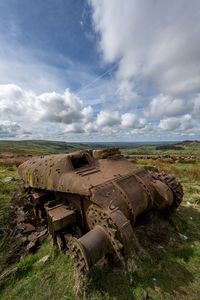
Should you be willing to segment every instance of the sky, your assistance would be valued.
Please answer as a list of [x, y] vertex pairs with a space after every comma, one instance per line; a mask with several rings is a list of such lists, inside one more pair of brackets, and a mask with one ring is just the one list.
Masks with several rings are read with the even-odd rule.
[[41, 139], [80, 142], [121, 141], [168, 141], [200, 139], [200, 0], [125, 0], [0, 0], [0, 139]]

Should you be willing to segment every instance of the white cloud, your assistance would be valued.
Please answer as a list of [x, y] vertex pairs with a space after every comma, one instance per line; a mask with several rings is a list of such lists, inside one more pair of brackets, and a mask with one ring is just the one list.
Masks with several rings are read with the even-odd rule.
[[186, 114], [186, 115], [176, 118], [168, 118], [161, 120], [158, 128], [159, 128], [166, 131], [174, 131], [181, 132], [185, 133], [193, 131], [198, 130], [200, 129], [199, 126], [200, 124], [198, 120], [194, 120], [190, 114]]
[[180, 120], [177, 118], [166, 118], [168, 119], [164, 119], [160, 121], [159, 128], [167, 131], [171, 131], [179, 129], [179, 128], [181, 124]]
[[20, 129], [21, 128], [20, 125], [15, 122], [7, 121], [9, 120], [3, 120], [5, 121], [0, 121], [0, 138], [10, 137], [14, 137], [18, 134], [17, 133]]
[[4, 115], [11, 116], [21, 116], [28, 117], [36, 121], [47, 122], [55, 122], [69, 124], [76, 122], [81, 122], [86, 123], [92, 120], [92, 108], [89, 106], [84, 108], [82, 101], [76, 96], [67, 89], [65, 90], [64, 94], [55, 93], [55, 92], [48, 93], [44, 93], [38, 96], [32, 92], [24, 90], [22, 90], [19, 86], [12, 84], [6, 85], [0, 85], [0, 113], [3, 117]]
[[122, 120], [121, 122], [122, 128], [129, 129], [141, 129], [145, 127], [146, 123], [145, 119], [138, 119], [136, 115], [132, 113], [126, 113], [122, 115]]
[[13, 115], [18, 116], [23, 115], [27, 108], [26, 95], [22, 89], [18, 86], [14, 84], [8, 84], [6, 85], [0, 85], [0, 113], [2, 116], [5, 115]]
[[[7, 85], [0, 85], [0, 115], [3, 121], [0, 122], [0, 138], [7, 138], [11, 137], [16, 138], [30, 138], [67, 139], [73, 139], [76, 135], [81, 141], [87, 138], [92, 139], [108, 139], [115, 140], [119, 139], [128, 140], [134, 137], [139, 139], [151, 137], [158, 138], [164, 133], [170, 132], [172, 138], [178, 134], [198, 135], [200, 130], [199, 111], [200, 104], [198, 96], [192, 100], [191, 114], [185, 113], [187, 106], [186, 100], [172, 98], [168, 96], [160, 95], [151, 101], [145, 113], [150, 119], [144, 118], [144, 115], [140, 117], [133, 111], [124, 113], [117, 110], [101, 110], [95, 117], [91, 106], [84, 106], [83, 101], [68, 89], [62, 94], [54, 92], [37, 95], [31, 91], [24, 90], [18, 86], [13, 84]], [[160, 120], [159, 125], [157, 121], [152, 122], [151, 119]]]
[[75, 123], [67, 125], [66, 125], [64, 130], [63, 133], [83, 133], [84, 131], [83, 127], [79, 124]]
[[133, 0], [126, 0], [125, 2], [121, 0], [90, 0], [93, 10], [93, 18], [95, 30], [100, 34], [100, 39], [99, 43], [105, 62], [112, 63], [119, 60], [118, 76], [123, 79], [136, 78], [139, 83], [148, 90], [150, 85], [153, 89], [158, 90], [162, 93], [167, 93], [177, 95], [200, 91], [200, 77], [199, 73], [200, 63], [200, 46], [199, 37], [200, 25], [199, 18], [200, 4], [198, 0], [189, 1], [185, 0], [168, 1], [164, 0], [157, 1], [151, 0], [147, 1]]
[[165, 117], [170, 117], [182, 115], [188, 112], [189, 106], [183, 99], [175, 98], [172, 97], [167, 95], [160, 94], [152, 100], [149, 104], [145, 109], [145, 115], [151, 118], [152, 119], [159, 119]]
[[50, 93], [46, 93], [41, 95], [36, 98], [38, 105], [37, 109], [38, 113], [38, 121], [46, 121], [70, 124], [74, 122], [79, 122], [83, 121], [88, 122], [89, 119], [91, 119], [92, 111], [91, 107], [84, 108], [81, 100], [67, 89], [63, 94], [59, 94], [54, 92]]
[[136, 104], [141, 102], [142, 99], [141, 98], [134, 89], [135, 89], [135, 87], [134, 83], [127, 80], [121, 80], [115, 93], [115, 94], [119, 99], [120, 105], [123, 109], [127, 109], [128, 107], [132, 107]]
[[88, 133], [94, 133], [98, 131], [98, 128], [96, 124], [91, 122], [89, 122], [89, 123], [85, 125], [85, 132]]
[[194, 115], [198, 116], [199, 118], [200, 116], [200, 94], [198, 94], [196, 98], [195, 98], [193, 102], [194, 104], [194, 110], [193, 111]]
[[120, 123], [120, 116], [118, 111], [100, 111], [100, 112], [97, 117], [97, 124], [99, 127], [108, 126], [112, 126], [116, 125]]

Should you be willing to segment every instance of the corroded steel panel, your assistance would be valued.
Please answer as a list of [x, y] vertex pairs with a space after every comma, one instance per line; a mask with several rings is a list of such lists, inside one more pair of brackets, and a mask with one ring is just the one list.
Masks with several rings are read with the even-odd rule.
[[[36, 157], [31, 159], [20, 165], [18, 170], [19, 174], [24, 180], [26, 185], [36, 188], [54, 191], [66, 192], [86, 195], [90, 195], [90, 188], [102, 184], [119, 176], [123, 176], [127, 174], [132, 170], [133, 171], [137, 169], [132, 163], [121, 157], [115, 160], [109, 159], [100, 159], [96, 160], [87, 152], [81, 151], [67, 154], [51, 155]], [[74, 157], [80, 158], [84, 156], [85, 154], [89, 163], [78, 168], [74, 168], [72, 161]]]
[[47, 209], [47, 214], [51, 221], [53, 227], [55, 231], [59, 231], [59, 230], [63, 229], [70, 224], [74, 223], [76, 220], [75, 213], [73, 210], [67, 209], [69, 208], [65, 205], [60, 204], [60, 205], [55, 206]]

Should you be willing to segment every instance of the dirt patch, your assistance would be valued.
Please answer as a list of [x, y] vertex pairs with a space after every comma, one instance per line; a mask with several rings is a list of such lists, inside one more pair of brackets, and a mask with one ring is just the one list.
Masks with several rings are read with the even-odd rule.
[[15, 166], [17, 167], [24, 162], [29, 159], [30, 159], [30, 157], [26, 157], [22, 156], [24, 157], [6, 157], [0, 158], [0, 166], [10, 167]]

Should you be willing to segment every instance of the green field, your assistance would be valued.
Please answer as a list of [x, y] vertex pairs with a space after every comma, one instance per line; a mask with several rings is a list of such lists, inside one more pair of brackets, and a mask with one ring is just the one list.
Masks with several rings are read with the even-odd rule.
[[26, 155], [27, 154], [35, 154], [33, 155], [42, 154], [46, 154], [59, 153], [68, 151], [72, 151], [88, 149], [88, 146], [83, 144], [73, 143], [59, 142], [55, 141], [33, 140], [28, 140], [26, 141], [0, 141], [0, 153], [9, 152], [13, 154], [13, 155], [20, 154]]
[[159, 150], [161, 149], [155, 149], [159, 147], [156, 146], [142, 146], [130, 149], [122, 149], [122, 153], [126, 154], [139, 155], [200, 155], [200, 144], [198, 145], [192, 146], [188, 146], [184, 145], [175, 149], [165, 149]]
[[[133, 249], [128, 258], [125, 266], [105, 264], [99, 264], [86, 276], [81, 276], [74, 268], [72, 260], [57, 249], [50, 246], [48, 238], [36, 254], [27, 256], [22, 262], [14, 263], [10, 254], [13, 250], [13, 242], [8, 225], [14, 217], [14, 207], [17, 197], [11, 197], [20, 184], [16, 166], [0, 166], [0, 274], [16, 266], [19, 268], [17, 272], [0, 282], [0, 300], [15, 299], [91, 299], [124, 299], [142, 299], [143, 292], [147, 290], [150, 299], [200, 299], [200, 177], [200, 160], [195, 160], [188, 163], [170, 162], [166, 159], [155, 160], [151, 159], [138, 159], [136, 162], [138, 166], [154, 166], [160, 171], [168, 172], [179, 178], [184, 187], [184, 199], [180, 207], [169, 219], [164, 216], [151, 213], [145, 220], [145, 226], [139, 222], [135, 227], [136, 238]], [[30, 142], [26, 145], [21, 143], [17, 151], [25, 153], [34, 152], [38, 146], [38, 142], [31, 141], [33, 148], [31, 148]], [[47, 148], [41, 143], [41, 149], [46, 149], [43, 153], [51, 153], [55, 151], [69, 151], [65, 148], [61, 150], [60, 142], [57, 150], [56, 143], [52, 142], [52, 149], [49, 143]], [[184, 148], [184, 154], [189, 155], [193, 154], [200, 155], [200, 149], [197, 145], [195, 150], [188, 147]], [[50, 254], [50, 260], [43, 264], [34, 267], [35, 263], [46, 254]], [[140, 153], [151, 155], [156, 150], [151, 147], [141, 148]], [[17, 147], [16, 143], [5, 146], [8, 150], [14, 154]], [[9, 176], [13, 177], [12, 181], [5, 183], [4, 179]], [[25, 197], [23, 190], [17, 199]], [[132, 154], [137, 148], [125, 151]], [[78, 149], [79, 145], [73, 147]], [[163, 150], [160, 154], [166, 153]]]

